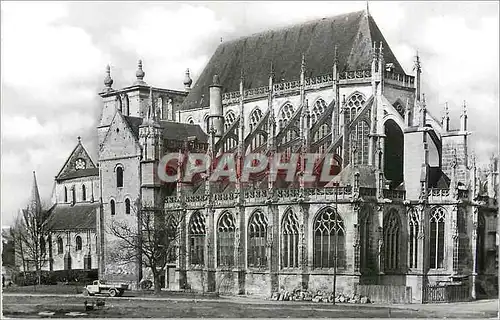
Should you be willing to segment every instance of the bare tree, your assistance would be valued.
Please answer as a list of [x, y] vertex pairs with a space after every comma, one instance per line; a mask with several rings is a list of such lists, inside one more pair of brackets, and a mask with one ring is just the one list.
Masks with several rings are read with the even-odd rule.
[[108, 232], [116, 238], [116, 246], [110, 253], [110, 257], [115, 263], [122, 264], [128, 264], [139, 261], [153, 273], [155, 295], [159, 293], [161, 289], [160, 280], [161, 275], [164, 274], [167, 263], [177, 260], [178, 245], [178, 241], [180, 237], [180, 225], [184, 217], [181, 211], [168, 211], [150, 206], [143, 206], [141, 210], [135, 212], [137, 217], [137, 225], [132, 225], [129, 221], [115, 219], [109, 225]]
[[16, 259], [22, 263], [23, 271], [29, 271], [34, 269], [37, 275], [37, 284], [41, 284], [41, 272], [47, 261], [48, 251], [46, 247], [46, 241], [51, 232], [46, 221], [50, 211], [42, 209], [41, 204], [33, 205], [29, 204], [26, 209], [22, 209], [14, 225], [10, 230], [10, 236], [14, 244]]

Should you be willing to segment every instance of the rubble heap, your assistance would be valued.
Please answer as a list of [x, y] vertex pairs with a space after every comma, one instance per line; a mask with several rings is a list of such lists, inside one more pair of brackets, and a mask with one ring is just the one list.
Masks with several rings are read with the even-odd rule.
[[307, 301], [316, 302], [331, 303], [335, 300], [336, 303], [363, 303], [361, 304], [371, 303], [370, 299], [366, 296], [364, 296], [354, 293], [350, 294], [338, 293], [334, 296], [332, 292], [328, 292], [319, 290], [315, 293], [309, 290], [297, 289], [291, 292], [283, 289], [278, 292], [273, 293], [270, 299], [276, 301]]

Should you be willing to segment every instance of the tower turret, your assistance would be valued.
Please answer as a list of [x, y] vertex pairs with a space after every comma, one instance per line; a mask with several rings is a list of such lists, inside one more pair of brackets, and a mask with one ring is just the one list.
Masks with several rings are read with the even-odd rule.
[[144, 79], [145, 73], [143, 70], [142, 60], [139, 60], [138, 63], [138, 68], [136, 72], [136, 80], [134, 83], [134, 85], [146, 85], [146, 81], [145, 83], [143, 79]]
[[191, 86], [193, 81], [190, 76], [190, 72], [189, 68], [187, 68], [185, 74], [185, 76], [183, 82], [185, 90], [189, 92], [191, 90]]
[[112, 91], [113, 89], [112, 90], [113, 79], [111, 78], [110, 71], [110, 66], [109, 63], [106, 67], [106, 72], [104, 80], [104, 84], [105, 86], [102, 91], [105, 92]]
[[212, 86], [211, 84], [209, 88], [210, 110], [210, 116], [211, 122], [209, 128], [209, 130], [212, 126], [215, 130], [214, 137], [215, 135], [215, 142], [217, 142], [222, 136], [224, 132], [222, 97], [222, 87], [219, 82], [219, 77], [216, 73], [213, 77]]
[[463, 132], [467, 131], [467, 108], [465, 100], [463, 102], [463, 107], [462, 112], [460, 118], [460, 131], [464, 131]]

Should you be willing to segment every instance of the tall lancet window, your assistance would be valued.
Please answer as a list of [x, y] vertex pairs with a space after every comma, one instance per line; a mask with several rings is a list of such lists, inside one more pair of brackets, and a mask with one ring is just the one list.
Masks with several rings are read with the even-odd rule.
[[359, 92], [355, 92], [347, 99], [346, 104], [344, 111], [345, 125], [347, 125], [352, 121], [353, 121], [358, 112], [361, 111], [362, 106], [365, 104], [366, 100], [365, 96]]
[[67, 203], [68, 201], [68, 191], [66, 185], [64, 188], [64, 202]]
[[383, 229], [384, 237], [384, 261], [385, 271], [397, 271], [400, 267], [400, 256], [401, 252], [400, 248], [401, 240], [401, 224], [399, 216], [397, 211], [393, 209], [386, 216], [384, 220], [384, 231]]
[[[226, 114], [224, 118], [224, 123], [225, 131], [226, 133], [235, 121], [236, 119], [235, 113], [233, 111], [229, 110]], [[238, 141], [237, 132], [236, 130], [236, 134], [234, 137], [230, 137], [225, 141], [224, 146], [224, 151], [230, 151], [234, 149], [237, 145]]]
[[72, 195], [72, 204], [74, 205], [76, 202], [76, 189], [74, 185], [71, 187]]
[[82, 201], [86, 201], [86, 188], [85, 184], [82, 184]]
[[218, 223], [217, 230], [217, 265], [220, 267], [230, 267], [234, 265], [234, 259], [235, 251], [234, 253], [235, 230], [235, 222], [233, 217], [230, 212], [226, 211], [221, 216]]
[[356, 125], [351, 131], [350, 138], [349, 138], [351, 145], [351, 154], [353, 150], [355, 150], [354, 157], [352, 160], [353, 164], [358, 165], [364, 165], [368, 164], [369, 135], [369, 128], [368, 124], [364, 121], [359, 121]]
[[418, 213], [414, 209], [410, 209], [408, 213], [408, 227], [409, 231], [408, 236], [409, 236], [408, 259], [408, 268], [416, 268], [418, 261], [418, 244], [419, 224], [419, 220]]
[[321, 98], [319, 98], [315, 103], [312, 108], [311, 113], [311, 126], [312, 126], [316, 123], [326, 110], [327, 108], [326, 102]]
[[189, 231], [188, 237], [189, 241], [190, 263], [193, 265], [197, 265], [201, 266], [204, 265], [204, 254], [206, 233], [205, 228], [205, 217], [200, 211], [196, 211], [192, 216], [190, 220]]
[[261, 211], [255, 211], [249, 220], [248, 233], [248, 267], [266, 267], [267, 263], [267, 255], [266, 251], [267, 233], [268, 221], [266, 215]]
[[445, 220], [446, 214], [444, 209], [440, 207], [432, 209], [430, 216], [430, 268], [433, 269], [444, 268], [444, 246], [445, 224]]
[[116, 169], [116, 184], [118, 188], [124, 187], [123, 186], [123, 168], [120, 166], [119, 165]]
[[[263, 116], [263, 115], [262, 111], [258, 108], [257, 108], [250, 114], [249, 125], [250, 132], [253, 132], [257, 127], [261, 120]], [[253, 150], [263, 145], [266, 141], [266, 137], [261, 133], [257, 133], [252, 140], [250, 148]], [[261, 127], [263, 131], [267, 131], [267, 125], [265, 124]]]
[[339, 214], [332, 208], [324, 208], [317, 216], [314, 222], [313, 229], [314, 234], [313, 245], [314, 250], [313, 255], [313, 266], [316, 268], [333, 268], [337, 262], [337, 268], [345, 268], [346, 264], [345, 239], [345, 235], [346, 235], [343, 221]]
[[[329, 125], [327, 123], [323, 123], [318, 130], [314, 135], [314, 139], [313, 140], [315, 143], [318, 142], [325, 137], [331, 132], [330, 129]], [[321, 145], [319, 145], [318, 150], [319, 153], [322, 153], [326, 151], [327, 145], [326, 143], [321, 143]]]
[[282, 106], [280, 111], [279, 114], [278, 127], [279, 131], [280, 131], [285, 128], [287, 124], [291, 119], [293, 116], [295, 112], [294, 107], [290, 103], [286, 103], [286, 104]]
[[290, 208], [285, 214], [282, 225], [281, 253], [282, 263], [282, 268], [297, 268], [299, 265], [299, 224], [297, 216]]

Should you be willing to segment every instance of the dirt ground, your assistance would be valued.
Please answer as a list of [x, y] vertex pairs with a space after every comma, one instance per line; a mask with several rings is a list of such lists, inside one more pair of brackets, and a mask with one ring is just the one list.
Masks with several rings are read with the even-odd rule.
[[[123, 297], [119, 298], [99, 297], [85, 297], [71, 294], [59, 295], [31, 295], [11, 293], [5, 293], [3, 297], [3, 315], [7, 317], [34, 318], [54, 317], [59, 318], [157, 318], [289, 318], [367, 318], [371, 317], [384, 318], [496, 318], [496, 300], [480, 301], [467, 303], [430, 305], [394, 305], [390, 306], [370, 304], [364, 305], [293, 302], [273, 301], [240, 297], [223, 297], [216, 299], [206, 299], [151, 297]], [[85, 311], [84, 300], [90, 304], [98, 299], [104, 300], [105, 306], [98, 310], [90, 311]], [[45, 315], [39, 312], [50, 312]]]

